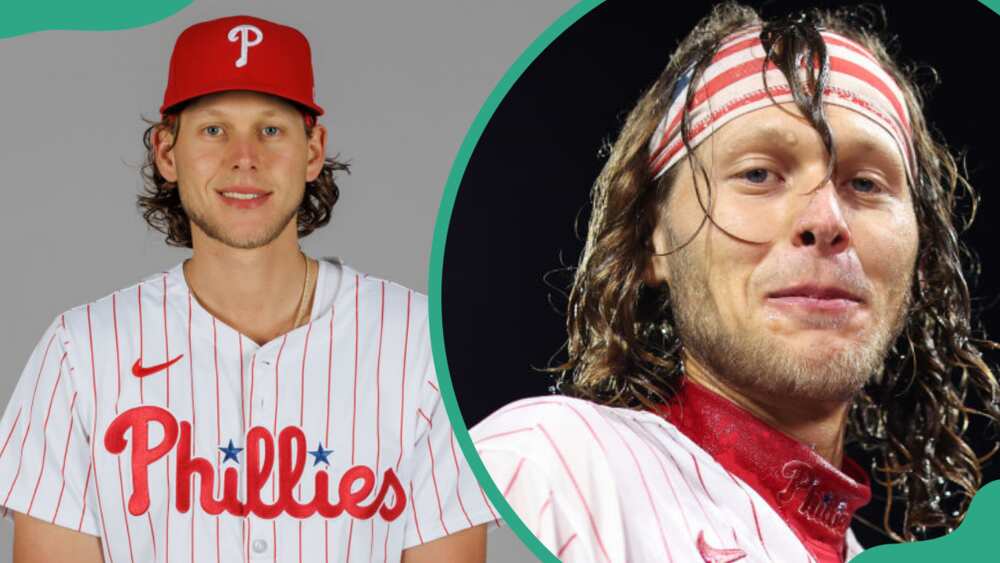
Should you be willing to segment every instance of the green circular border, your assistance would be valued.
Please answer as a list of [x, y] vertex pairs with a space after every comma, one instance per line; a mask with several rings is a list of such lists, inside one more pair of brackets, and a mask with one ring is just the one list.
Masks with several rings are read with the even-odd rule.
[[[464, 173], [479, 140], [497, 108], [526, 69], [545, 49], [569, 27], [605, 0], [582, 0], [554, 22], [535, 39], [506, 72], [484, 103], [463, 140], [448, 177], [435, 225], [429, 269], [429, 307], [432, 350], [444, 403], [462, 451], [484, 491], [509, 527], [540, 560], [546, 563], [559, 563], [559, 559], [534, 536], [508, 503], [490, 476], [476, 451], [461, 414], [452, 383], [445, 350], [442, 316], [441, 291], [445, 245], [454, 205]], [[881, 546], [868, 550], [859, 557], [867, 563], [886, 563], [899, 560], [900, 555], [909, 561], [937, 561], [946, 552], [952, 557], [960, 554], [981, 555], [995, 550], [989, 533], [972, 537], [974, 527], [966, 524], [944, 538], [913, 544]], [[975, 517], [977, 531], [985, 521], [1000, 515], [1000, 481], [983, 488], [970, 508], [968, 522]], [[1000, 0], [978, 0], [982, 4], [1000, 15]], [[961, 534], [961, 545], [953, 544]]]
[[582, 0], [554, 22], [529, 45], [502, 77], [479, 111], [461, 145], [448, 177], [435, 225], [429, 268], [429, 314], [432, 351], [445, 408], [452, 423], [457, 441], [471, 468], [489, 499], [509, 527], [540, 560], [547, 563], [559, 563], [559, 559], [534, 536], [512, 508], [493, 481], [477, 453], [462, 416], [454, 391], [445, 351], [442, 317], [441, 291], [445, 244], [453, 210], [460, 184], [471, 156], [482, 134], [497, 108], [526, 69], [541, 53], [544, 49], [574, 23], [605, 0]]

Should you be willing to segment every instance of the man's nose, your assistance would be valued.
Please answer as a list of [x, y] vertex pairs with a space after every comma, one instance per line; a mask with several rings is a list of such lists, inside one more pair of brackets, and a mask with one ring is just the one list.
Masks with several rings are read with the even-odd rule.
[[798, 197], [806, 198], [805, 205], [799, 209], [794, 225], [792, 245], [796, 247], [814, 247], [820, 255], [835, 255], [847, 249], [851, 243], [851, 236], [840, 197], [833, 181], [827, 180], [822, 186]]
[[259, 160], [260, 148], [258, 139], [252, 135], [244, 134], [233, 135], [229, 148], [230, 153], [229, 158], [233, 170], [256, 170]]

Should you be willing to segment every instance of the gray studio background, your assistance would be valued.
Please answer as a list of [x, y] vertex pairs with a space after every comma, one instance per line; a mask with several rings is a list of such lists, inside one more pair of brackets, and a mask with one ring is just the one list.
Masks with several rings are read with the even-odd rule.
[[[545, 28], [576, 2], [572, 0], [436, 0], [419, 2], [329, 1], [242, 2], [230, 1], [199, 2], [162, 21], [141, 28], [109, 32], [49, 31], [0, 40], [1, 109], [0, 166], [3, 197], [0, 226], [0, 251], [5, 269], [0, 277], [0, 406], [5, 406], [31, 350], [50, 321], [63, 310], [100, 297], [183, 260], [189, 252], [167, 247], [159, 234], [149, 230], [135, 209], [135, 196], [141, 185], [137, 169], [143, 155], [139, 139], [145, 127], [139, 116], [154, 118], [162, 98], [170, 51], [179, 32], [193, 22], [245, 12], [299, 28], [311, 40], [318, 102], [328, 111], [321, 120], [330, 130], [328, 150], [352, 161], [353, 173], [339, 181], [343, 191], [331, 224], [303, 240], [304, 250], [312, 256], [338, 256], [358, 269], [426, 292], [433, 224], [449, 170], [461, 142], [482, 103], [514, 60]], [[490, 532], [489, 563], [532, 561], [533, 557], [506, 528]], [[12, 524], [5, 518], [0, 525], [0, 563], [11, 562]]]

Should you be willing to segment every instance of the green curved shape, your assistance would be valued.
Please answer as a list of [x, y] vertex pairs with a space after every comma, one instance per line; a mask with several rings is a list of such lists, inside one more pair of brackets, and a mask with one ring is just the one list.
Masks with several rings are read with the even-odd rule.
[[1000, 0], [980, 0], [981, 3], [996, 13], [1000, 15]]
[[9, 0], [0, 13], [0, 39], [46, 30], [65, 30], [98, 31], [127, 29], [142, 26], [159, 21], [176, 13], [191, 4], [193, 0], [102, 0], [95, 2], [76, 0]]
[[996, 534], [998, 530], [997, 516], [1000, 515], [1000, 482], [996, 481], [981, 488], [972, 501], [963, 523], [953, 533], [937, 539], [903, 544], [893, 544], [878, 546], [864, 552], [852, 560], [852, 563], [883, 563], [905, 561], [909, 563], [936, 562], [954, 560], [958, 557], [964, 560], [987, 560], [989, 553], [996, 551]]
[[[441, 295], [445, 244], [452, 213], [461, 181], [472, 154], [482, 134], [497, 108], [516, 81], [544, 49], [580, 18], [601, 4], [604, 0], [582, 0], [553, 23], [521, 54], [495, 87], [476, 116], [460, 147], [448, 177], [435, 225], [429, 272], [429, 300], [432, 349], [444, 403], [462, 451], [488, 497], [510, 528], [539, 559], [546, 563], [559, 563], [558, 559], [533, 535], [511, 507], [493, 481], [475, 450], [456, 399], [445, 352]], [[971, 556], [990, 553], [990, 533], [997, 529], [996, 518], [1000, 513], [1000, 482], [994, 482], [982, 488], [972, 502], [964, 523], [952, 534], [939, 539], [907, 544], [895, 544], [879, 546], [864, 552], [852, 561], [861, 563], [922, 562], [939, 561], [964, 555]], [[983, 4], [1000, 15], [1000, 0], [979, 0]]]
[[520, 76], [542, 51], [570, 26], [604, 0], [582, 0], [548, 27], [516, 60], [504, 75], [489, 96], [475, 118], [461, 145], [448, 177], [435, 225], [429, 268], [429, 308], [432, 351], [441, 389], [442, 398], [459, 444], [481, 486], [508, 526], [541, 561], [556, 563], [560, 562], [529, 530], [516, 514], [493, 481], [475, 450], [456, 400], [446, 357], [443, 331], [441, 293], [445, 243], [456, 198], [463, 175], [473, 152], [483, 132], [497, 108]]

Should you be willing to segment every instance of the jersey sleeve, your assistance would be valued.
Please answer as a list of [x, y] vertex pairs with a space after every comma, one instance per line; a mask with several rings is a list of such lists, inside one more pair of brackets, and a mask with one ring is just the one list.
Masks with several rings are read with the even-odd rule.
[[100, 535], [91, 495], [92, 467], [87, 423], [80, 414], [87, 411], [82, 404], [92, 398], [77, 388], [78, 371], [74, 367], [68, 351], [72, 348], [61, 316], [47, 329], [30, 356], [0, 422], [0, 512], [5, 517], [11, 517], [13, 511], [91, 535]]
[[413, 444], [414, 468], [411, 481], [406, 485], [410, 501], [407, 511], [408, 524], [404, 545], [404, 549], [449, 535], [480, 524], [496, 521], [498, 517], [480, 487], [457, 442], [441, 397], [440, 388], [433, 364], [427, 331], [421, 331], [415, 343], [416, 360], [414, 373], [420, 376], [415, 440]]
[[594, 444], [585, 418], [577, 413], [584, 410], [560, 397], [537, 397], [511, 403], [492, 414], [470, 430], [476, 448], [494, 483], [531, 533], [557, 557], [565, 561], [622, 561], [628, 559], [622, 548], [621, 511], [613, 484], [615, 477], [609, 466], [615, 461], [606, 459]]

